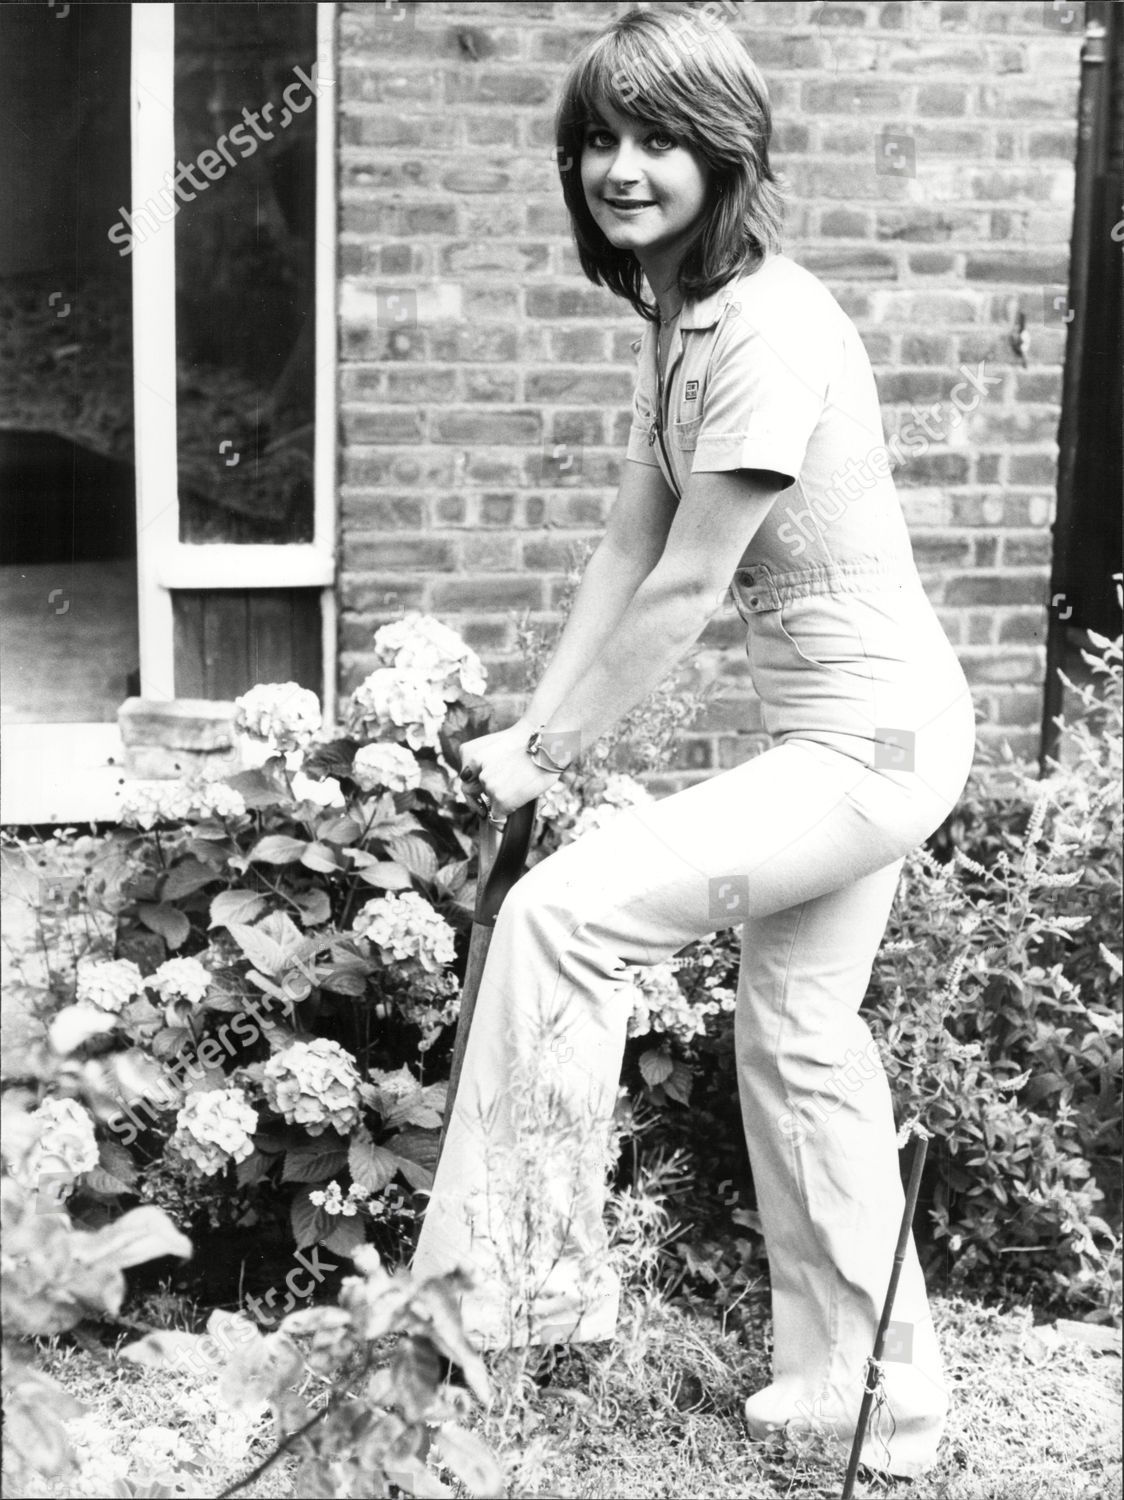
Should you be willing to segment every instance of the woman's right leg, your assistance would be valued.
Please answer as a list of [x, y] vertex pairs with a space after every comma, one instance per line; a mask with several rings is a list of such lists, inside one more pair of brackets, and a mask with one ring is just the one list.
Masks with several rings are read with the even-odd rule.
[[[773, 1383], [746, 1401], [747, 1424], [755, 1437], [779, 1430], [828, 1432], [850, 1443], [862, 1397], [866, 1368], [887, 1287], [904, 1204], [890, 1093], [877, 1049], [859, 1009], [892, 903], [901, 861], [788, 910], [750, 918], [743, 928], [736, 1033], [739, 1090], [757, 1201], [769, 1255], [773, 1321]], [[900, 1475], [916, 1476], [933, 1463], [947, 1405], [943, 1372], [920, 1266], [911, 1240], [895, 1304], [884, 1369], [884, 1401], [873, 1412], [862, 1460]]]

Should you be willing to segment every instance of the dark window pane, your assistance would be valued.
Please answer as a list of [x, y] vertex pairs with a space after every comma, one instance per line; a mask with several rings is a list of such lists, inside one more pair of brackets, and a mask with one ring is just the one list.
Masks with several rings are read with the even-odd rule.
[[175, 13], [175, 139], [180, 205], [175, 217], [180, 533], [184, 542], [287, 543], [313, 540], [315, 188], [315, 101], [316, 13], [315, 4], [180, 4]]
[[5, 722], [110, 722], [123, 699], [137, 688], [135, 477], [133, 462], [132, 261], [108, 237], [122, 207], [130, 204], [130, 6], [72, 6], [69, 12], [29, 5], [0, 7], [0, 174], [4, 183], [0, 215], [0, 565], [0, 678]]

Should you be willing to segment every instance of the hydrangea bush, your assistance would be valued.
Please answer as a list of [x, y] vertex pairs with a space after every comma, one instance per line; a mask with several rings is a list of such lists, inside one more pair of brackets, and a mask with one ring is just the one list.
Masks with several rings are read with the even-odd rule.
[[[98, 1108], [48, 1094], [38, 1111], [44, 1155], [66, 1164], [59, 1195], [75, 1218], [103, 1218], [137, 1201], [162, 1205], [191, 1233], [285, 1219], [296, 1246], [349, 1254], [369, 1238], [393, 1257], [417, 1214], [413, 1195], [430, 1187], [475, 892], [477, 819], [458, 786], [459, 745], [489, 729], [483, 665], [459, 636], [439, 621], [412, 612], [374, 633], [375, 668], [342, 705], [340, 728], [324, 727], [315, 696], [295, 683], [259, 684], [236, 701], [243, 768], [223, 780], [122, 784], [120, 824], [87, 882], [87, 894], [116, 917], [116, 943], [81, 957], [73, 984], [59, 984], [39, 1008], [28, 1051], [28, 1074], [46, 1077], [48, 1057], [90, 1074]], [[636, 1085], [659, 1102], [689, 1097], [688, 1048], [727, 997], [681, 987], [674, 961], [635, 972], [630, 1032], [641, 1063]], [[540, 801], [530, 863], [651, 796], [634, 776], [597, 753], [567, 772]]]

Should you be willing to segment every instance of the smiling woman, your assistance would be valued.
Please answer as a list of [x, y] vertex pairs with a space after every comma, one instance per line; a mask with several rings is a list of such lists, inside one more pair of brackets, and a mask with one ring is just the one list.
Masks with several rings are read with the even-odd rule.
[[[768, 159], [771, 118], [766, 85], [744, 47], [702, 10], [675, 5], [629, 12], [610, 23], [569, 65], [554, 121], [562, 189], [585, 276], [628, 301], [644, 321], [624, 473], [604, 538], [587, 565], [556, 651], [516, 725], [461, 746], [467, 795], [495, 820], [550, 789], [560, 772], [536, 751], [547, 741], [579, 756], [671, 671], [729, 595], [743, 619], [752, 680], [774, 745], [763, 754], [661, 801], [632, 808], [537, 863], [510, 891], [496, 921], [449, 1127], [414, 1265], [428, 1275], [467, 1262], [477, 1278], [462, 1308], [469, 1327], [490, 1345], [612, 1337], [619, 1293], [606, 1257], [601, 1192], [627, 1022], [628, 964], [654, 965], [719, 927], [742, 924], [735, 1056], [746, 1143], [770, 1259], [774, 1381], [744, 1404], [751, 1436], [812, 1431], [852, 1440], [904, 1208], [889, 1087], [860, 1008], [906, 854], [939, 826], [957, 802], [973, 758], [974, 716], [965, 677], [920, 583], [892, 479], [871, 366], [854, 326], [825, 287], [780, 250], [781, 193]], [[894, 1306], [898, 1357], [879, 1368], [879, 1417], [862, 1453], [867, 1464], [912, 1477], [933, 1464], [949, 1400], [922, 1274], [911, 1240]], [[835, 1106], [812, 1130], [793, 1131], [791, 1122], [829, 1093]]]

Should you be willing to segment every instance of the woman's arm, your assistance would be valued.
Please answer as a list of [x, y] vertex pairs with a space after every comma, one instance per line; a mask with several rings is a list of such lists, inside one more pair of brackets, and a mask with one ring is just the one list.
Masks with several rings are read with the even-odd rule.
[[617, 498], [607, 524], [605, 535], [586, 565], [572, 608], [552, 657], [517, 722], [529, 731], [550, 719], [584, 677], [612, 637], [642, 581], [647, 578], [661, 557], [678, 503], [659, 469], [626, 460]]

